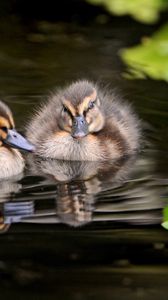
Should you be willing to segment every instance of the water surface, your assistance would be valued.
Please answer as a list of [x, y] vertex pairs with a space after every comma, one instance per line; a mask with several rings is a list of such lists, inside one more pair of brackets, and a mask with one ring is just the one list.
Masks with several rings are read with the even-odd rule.
[[[25, 299], [29, 296], [34, 297], [40, 293], [41, 298], [52, 298], [52, 294], [63, 299], [92, 299], [113, 298], [136, 299], [166, 299], [166, 282], [168, 275], [166, 264], [168, 257], [167, 245], [168, 233], [161, 227], [163, 210], [166, 205], [167, 185], [168, 112], [167, 85], [163, 82], [155, 82], [150, 79], [130, 81], [123, 78], [122, 74], [125, 70], [117, 54], [120, 49], [130, 44], [130, 34], [132, 41], [136, 40], [136, 22], [132, 28], [126, 21], [114, 22], [113, 26], [95, 24], [81, 27], [73, 24], [61, 23], [37, 22], [31, 27], [21, 24], [15, 19], [10, 21], [14, 28], [12, 34], [6, 22], [1, 24], [0, 66], [1, 70], [0, 87], [1, 98], [7, 102], [13, 111], [18, 129], [22, 132], [34, 108], [56, 88], [80, 78], [86, 78], [109, 84], [131, 102], [142, 120], [143, 128], [143, 147], [137, 156], [115, 162], [102, 163], [76, 162], [65, 162], [40, 159], [31, 155], [26, 156], [27, 162], [25, 173], [9, 180], [0, 182], [1, 191], [0, 198], [1, 211], [0, 220], [1, 229], [0, 268], [0, 275], [2, 279], [2, 287], [11, 286], [13, 295], [21, 288]], [[4, 297], [8, 296], [7, 291], [3, 290]], [[147, 30], [144, 26], [140, 35]]]

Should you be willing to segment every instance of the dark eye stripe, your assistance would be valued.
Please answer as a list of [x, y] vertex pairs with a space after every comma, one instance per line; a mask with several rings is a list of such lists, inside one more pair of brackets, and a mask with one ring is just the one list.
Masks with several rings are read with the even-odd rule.
[[66, 113], [71, 117], [72, 117], [72, 113], [71, 112], [67, 107], [63, 105], [63, 112]]
[[0, 129], [4, 131], [6, 134], [8, 132], [8, 128], [4, 126], [0, 127]]
[[90, 109], [91, 109], [95, 106], [95, 102], [94, 101], [90, 101], [88, 107]]
[[63, 110], [64, 112], [68, 112], [68, 109], [64, 106], [63, 105]]

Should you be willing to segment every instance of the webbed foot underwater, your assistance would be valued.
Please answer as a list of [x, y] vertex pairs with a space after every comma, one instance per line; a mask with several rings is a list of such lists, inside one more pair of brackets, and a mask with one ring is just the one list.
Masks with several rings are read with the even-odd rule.
[[32, 151], [34, 150], [34, 146], [28, 142], [25, 138], [16, 131], [15, 128], [13, 117], [11, 112], [7, 105], [0, 101], [0, 179], [4, 178], [8, 178], [8, 177], [17, 175], [23, 171], [24, 167], [24, 160], [22, 156], [18, 150], [13, 148], [15, 148], [22, 149], [28, 151]]
[[73, 83], [64, 89], [60, 89], [49, 98], [47, 103], [42, 106], [32, 119], [30, 123], [27, 127], [27, 137], [36, 147], [36, 154], [43, 157], [66, 160], [81, 161], [92, 161], [116, 159], [134, 154], [139, 149], [140, 127], [140, 123], [129, 104], [113, 94], [113, 91], [103, 90], [97, 85], [86, 80], [82, 80]]

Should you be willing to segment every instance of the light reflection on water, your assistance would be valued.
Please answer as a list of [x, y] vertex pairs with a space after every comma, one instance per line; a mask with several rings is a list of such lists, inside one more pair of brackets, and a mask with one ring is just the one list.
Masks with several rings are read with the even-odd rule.
[[81, 226], [90, 223], [100, 223], [109, 222], [110, 229], [110, 222], [117, 222], [138, 225], [157, 224], [161, 222], [161, 210], [163, 206], [163, 202], [160, 196], [160, 190], [153, 177], [153, 165], [151, 161], [143, 156], [126, 158], [122, 160], [113, 162], [75, 162], [41, 159], [32, 155], [27, 155], [27, 168], [29, 183], [24, 182], [26, 178], [19, 181], [1, 181], [1, 209], [3, 213], [3, 217], [1, 220], [1, 229], [6, 228], [6, 224], [21, 222], [28, 223], [56, 224], [63, 223], [75, 227]]

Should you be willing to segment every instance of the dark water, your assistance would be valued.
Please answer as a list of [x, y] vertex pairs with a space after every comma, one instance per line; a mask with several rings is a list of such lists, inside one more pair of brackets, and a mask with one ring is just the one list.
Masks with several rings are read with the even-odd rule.
[[135, 109], [143, 121], [144, 145], [139, 156], [109, 164], [98, 163], [47, 161], [28, 155], [25, 173], [8, 181], [0, 182], [1, 191], [0, 196], [0, 225], [1, 233], [0, 262], [1, 294], [6, 300], [9, 296], [36, 299], [50, 298], [75, 299], [158, 299], [167, 299], [168, 259], [168, 232], [160, 226], [163, 220], [163, 210], [166, 205], [167, 189], [168, 107], [167, 95], [168, 89], [166, 83], [153, 81], [148, 79], [130, 81], [123, 78], [121, 74], [125, 71], [117, 52], [137, 40], [137, 31], [140, 35], [150, 33], [151, 29], [123, 21], [113, 20], [114, 24], [100, 26], [99, 24], [81, 27], [73, 24], [40, 22], [34, 23], [30, 26], [20, 25], [14, 18], [8, 21], [1, 22], [0, 69], [1, 69], [0, 88], [1, 98], [7, 102], [13, 111], [18, 129], [22, 131], [35, 106], [56, 87], [80, 78], [87, 78], [106, 83], [120, 91], [120, 93], [133, 103]]

